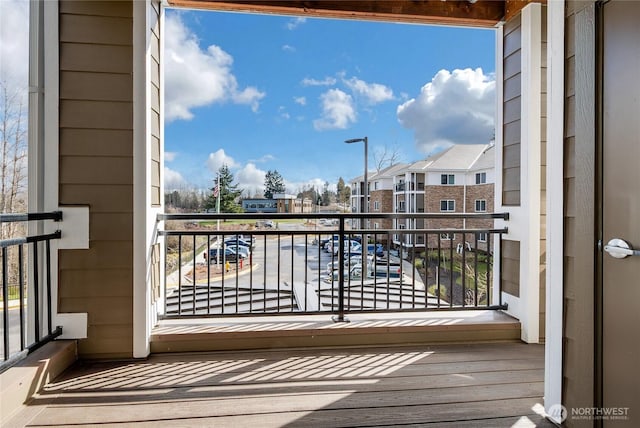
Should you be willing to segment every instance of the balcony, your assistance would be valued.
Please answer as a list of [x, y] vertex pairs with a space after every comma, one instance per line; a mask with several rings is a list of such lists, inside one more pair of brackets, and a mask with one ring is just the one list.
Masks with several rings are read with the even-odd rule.
[[[499, 214], [470, 215], [392, 214], [336, 214], [333, 222], [319, 222], [326, 214], [271, 215], [275, 228], [254, 227], [265, 215], [181, 214], [158, 217], [173, 226], [159, 231], [165, 247], [165, 278], [158, 323], [150, 335], [151, 356], [147, 361], [86, 363], [48, 384], [16, 420], [35, 414], [50, 424], [138, 423], [186, 423], [243, 426], [254, 423], [264, 426], [341, 424], [366, 411], [371, 424], [419, 424], [457, 420], [474, 424], [490, 420], [499, 425], [525, 420], [545, 424], [544, 418], [534, 410], [542, 408], [543, 346], [519, 344], [520, 323], [500, 311], [506, 307], [491, 286], [495, 271], [489, 243], [485, 249], [464, 246], [459, 253], [453, 242], [440, 239], [444, 232], [470, 236], [484, 232], [496, 242], [507, 229], [359, 229], [349, 227], [351, 220], [385, 218], [393, 221], [422, 220], [454, 222], [462, 217], [505, 218]], [[424, 247], [385, 248], [368, 266], [369, 275], [353, 276], [351, 270], [357, 263], [344, 245], [337, 245], [337, 252], [326, 252], [319, 243], [336, 235], [336, 243], [350, 240], [391, 242], [395, 236], [410, 236]], [[224, 244], [225, 238], [240, 236], [252, 243], [251, 255], [230, 260], [212, 260], [209, 254], [224, 254], [225, 247], [239, 252], [240, 241]], [[32, 354], [35, 359], [46, 362], [38, 353], [53, 345], [63, 345], [65, 354], [73, 355], [65, 341], [57, 341]], [[58, 403], [76, 403], [66, 411], [60, 411]], [[345, 267], [325, 274], [328, 264]], [[437, 345], [441, 343], [462, 343], [466, 345]], [[209, 355], [202, 351], [227, 351]]]
[[58, 426], [112, 424], [167, 426], [266, 427], [387, 426], [420, 426], [433, 425], [507, 427], [515, 425], [553, 427], [542, 415], [544, 346], [518, 343], [494, 343], [470, 345], [407, 346], [378, 348], [336, 348], [177, 354], [156, 354], [140, 361], [86, 362], [68, 371], [47, 385], [24, 410], [8, 421], [10, 426]]

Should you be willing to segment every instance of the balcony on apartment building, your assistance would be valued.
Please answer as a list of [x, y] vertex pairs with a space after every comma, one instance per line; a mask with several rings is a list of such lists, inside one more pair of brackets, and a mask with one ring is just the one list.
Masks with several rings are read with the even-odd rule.
[[409, 191], [410, 192], [416, 191], [420, 192], [425, 190], [425, 186], [423, 182], [400, 182], [395, 185], [395, 191], [398, 192], [405, 192]]

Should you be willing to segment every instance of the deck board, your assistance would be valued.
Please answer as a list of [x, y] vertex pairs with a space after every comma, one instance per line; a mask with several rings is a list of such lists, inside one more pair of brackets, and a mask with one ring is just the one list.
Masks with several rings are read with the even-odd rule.
[[82, 362], [48, 385], [23, 414], [16, 418], [17, 426], [134, 426], [297, 427], [431, 426], [553, 426], [535, 412], [542, 406], [544, 346], [518, 343], [475, 344], [463, 345], [287, 350], [174, 354], [153, 355], [145, 361], [113, 362]]

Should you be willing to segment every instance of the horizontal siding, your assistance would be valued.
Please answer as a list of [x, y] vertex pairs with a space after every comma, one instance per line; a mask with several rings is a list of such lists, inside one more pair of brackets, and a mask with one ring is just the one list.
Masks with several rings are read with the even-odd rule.
[[96, 45], [81, 43], [60, 43], [60, 70], [80, 71], [104, 73], [117, 73], [132, 74], [132, 59], [133, 51], [132, 46]]
[[61, 158], [60, 165], [60, 181], [61, 185], [68, 184], [87, 184], [106, 185], [110, 184], [121, 185], [131, 184], [133, 179], [133, 162], [131, 157], [102, 157], [80, 156], [66, 156]]
[[132, 357], [133, 313], [133, 159], [132, 2], [62, 1], [60, 5], [60, 103], [59, 196], [61, 205], [89, 205], [89, 250], [65, 250], [60, 252], [59, 267], [60, 282], [59, 307], [62, 312], [88, 312], [88, 338], [79, 342], [79, 353], [86, 358]]
[[60, 147], [60, 156], [96, 156], [100, 157], [107, 156], [132, 156], [132, 142], [133, 134], [132, 130], [119, 130], [64, 128], [60, 129], [60, 140], [64, 142]]
[[521, 96], [522, 92], [521, 71], [521, 16], [519, 14], [504, 24], [503, 39], [503, 99], [502, 103], [503, 117], [503, 169], [502, 173], [503, 187], [502, 202], [504, 206], [520, 206], [521, 142]]
[[122, 212], [133, 213], [133, 184], [127, 184], [120, 185], [110, 184], [102, 184], [98, 185], [84, 184], [66, 184], [60, 187], [60, 202], [64, 205], [71, 205], [78, 204], [78, 200], [90, 206], [91, 212]]
[[60, 74], [60, 85], [62, 92], [60, 94], [61, 99], [74, 100], [110, 101], [132, 102], [132, 74], [96, 73], [72, 71], [62, 71]]
[[501, 283], [502, 291], [516, 297], [520, 297], [520, 242], [518, 241], [502, 239], [501, 244], [501, 253], [502, 257], [501, 264]]
[[132, 130], [133, 128], [133, 106], [132, 102], [116, 102], [97, 100], [69, 100], [61, 100], [60, 117], [60, 128], [75, 128]]
[[152, 7], [149, 8], [150, 43], [151, 47], [150, 64], [151, 71], [150, 76], [151, 114], [153, 126], [151, 130], [151, 173], [150, 188], [151, 206], [161, 206], [161, 140], [160, 120], [161, 114], [161, 85], [159, 68], [161, 63], [160, 40], [161, 31], [159, 14], [160, 8], [159, 3], [155, 1], [151, 1]]
[[80, 40], [84, 43], [94, 44], [117, 45], [122, 45], [127, 46], [131, 45], [132, 21], [130, 17], [113, 17], [67, 14], [63, 13], [60, 17], [60, 41], [74, 43]]

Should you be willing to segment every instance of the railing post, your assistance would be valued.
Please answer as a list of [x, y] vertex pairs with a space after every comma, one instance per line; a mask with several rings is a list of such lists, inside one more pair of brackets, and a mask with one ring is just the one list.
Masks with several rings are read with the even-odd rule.
[[10, 334], [9, 321], [9, 300], [8, 295], [9, 291], [8, 282], [8, 275], [7, 270], [8, 266], [7, 257], [8, 253], [7, 248], [2, 248], [2, 281], [3, 303], [3, 356], [5, 361], [9, 359], [10, 355], [10, 343], [9, 338]]
[[345, 220], [344, 216], [339, 216], [339, 240], [337, 245], [339, 245], [338, 249], [339, 259], [338, 282], [338, 314], [332, 317], [333, 322], [350, 322], [344, 315], [345, 310], [344, 307], [344, 286], [345, 282], [344, 267], [344, 260], [345, 232]]

